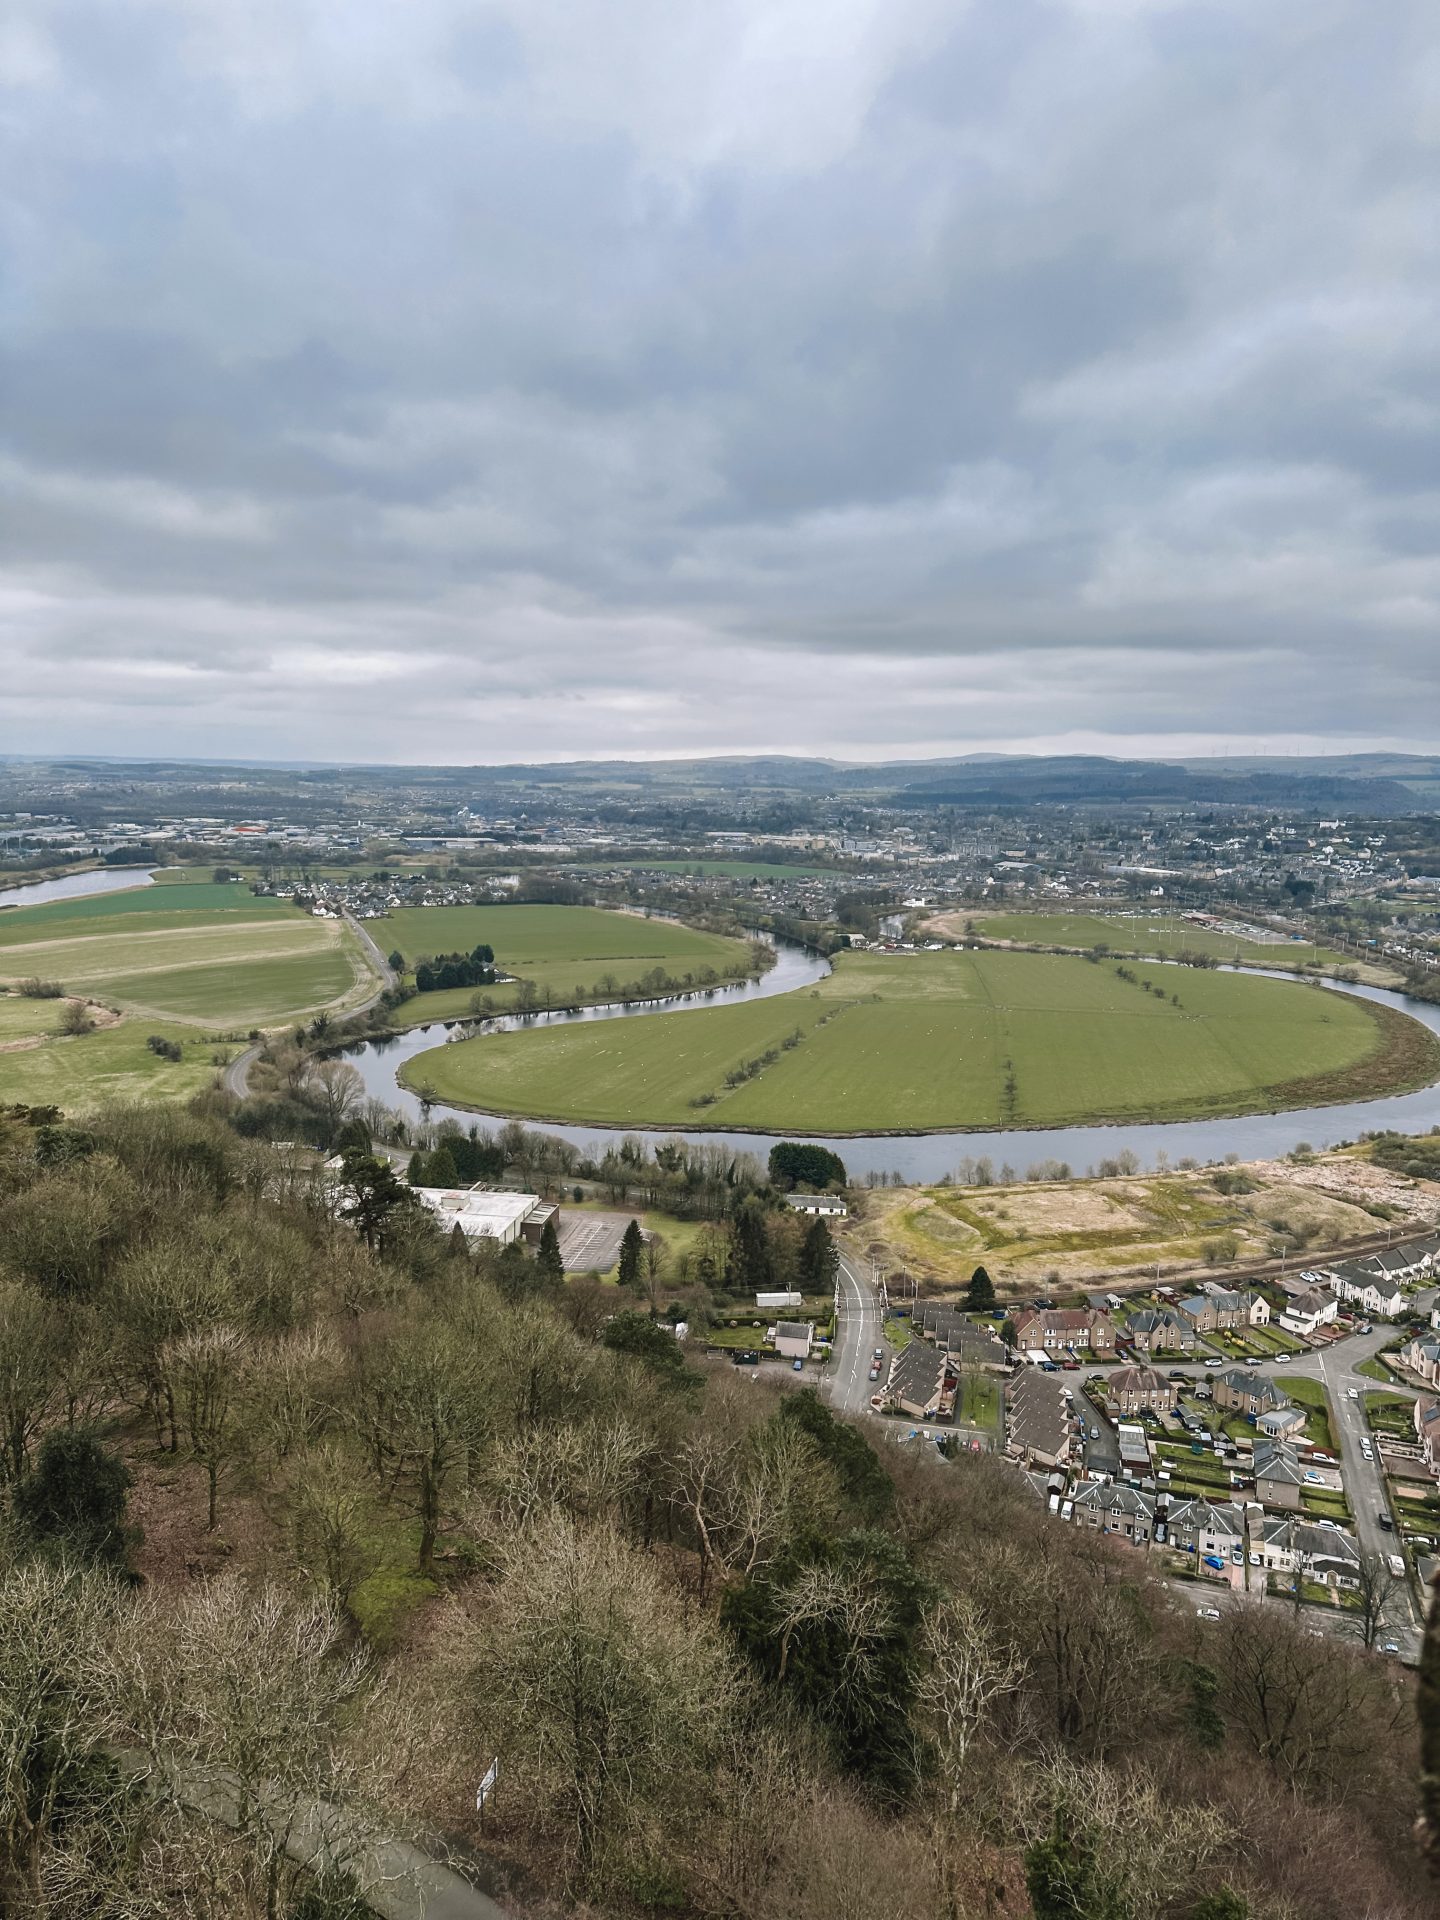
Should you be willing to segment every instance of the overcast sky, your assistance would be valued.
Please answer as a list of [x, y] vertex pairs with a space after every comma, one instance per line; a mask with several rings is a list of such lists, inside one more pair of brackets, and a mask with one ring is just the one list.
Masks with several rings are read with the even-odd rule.
[[0, 12], [0, 749], [454, 762], [775, 749], [862, 758], [1005, 748], [1177, 752], [1440, 744], [1440, 16], [1434, 0], [167, 0], [7, 0]]

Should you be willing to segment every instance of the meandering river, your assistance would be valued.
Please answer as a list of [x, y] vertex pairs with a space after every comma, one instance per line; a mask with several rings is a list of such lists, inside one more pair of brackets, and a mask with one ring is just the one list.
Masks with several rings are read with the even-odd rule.
[[[1040, 1160], [1065, 1160], [1076, 1172], [1128, 1149], [1148, 1168], [1162, 1155], [1213, 1163], [1233, 1153], [1246, 1160], [1278, 1156], [1303, 1140], [1320, 1149], [1384, 1128], [1418, 1134], [1440, 1124], [1439, 1082], [1419, 1092], [1333, 1106], [1192, 1121], [842, 1137], [807, 1135], [834, 1147], [855, 1179], [870, 1171], [899, 1172], [907, 1182], [927, 1183], [953, 1172], [961, 1159], [988, 1157], [997, 1167], [1007, 1161], [1021, 1173]], [[639, 1004], [590, 1007], [574, 1012], [501, 1017], [485, 1023], [484, 1031], [525, 1029], [590, 1020], [646, 1017], [799, 991], [827, 975], [829, 963], [800, 947], [777, 942], [777, 965], [758, 980]], [[462, 1022], [410, 1030], [392, 1039], [368, 1042], [348, 1052], [372, 1096], [416, 1119], [423, 1117], [419, 1098], [397, 1081], [398, 1069], [420, 1054], [474, 1030]], [[675, 1139], [720, 1144], [765, 1158], [781, 1136], [744, 1132], [565, 1125], [539, 1119], [528, 1125], [571, 1142], [596, 1159], [621, 1136], [639, 1137], [653, 1146]], [[1325, 987], [1396, 1008], [1440, 1034], [1440, 1008], [1383, 989], [1326, 982]], [[428, 1117], [494, 1127], [510, 1116], [487, 1115], [437, 1102], [428, 1107]]]

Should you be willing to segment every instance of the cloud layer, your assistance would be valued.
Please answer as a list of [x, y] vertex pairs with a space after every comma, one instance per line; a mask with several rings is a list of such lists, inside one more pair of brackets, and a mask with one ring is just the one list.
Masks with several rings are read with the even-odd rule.
[[1440, 35], [1423, 0], [589, 0], [13, 0], [0, 29], [1, 748], [456, 761], [783, 748], [859, 757], [1004, 746], [1162, 749], [1440, 743]]

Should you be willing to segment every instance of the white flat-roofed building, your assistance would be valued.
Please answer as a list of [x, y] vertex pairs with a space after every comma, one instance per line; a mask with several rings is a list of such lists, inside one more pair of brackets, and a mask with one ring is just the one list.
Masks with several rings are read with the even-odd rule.
[[479, 1188], [465, 1189], [434, 1189], [421, 1187], [414, 1189], [417, 1198], [434, 1213], [442, 1226], [448, 1229], [458, 1225], [468, 1238], [491, 1239], [505, 1246], [519, 1239], [528, 1216], [541, 1202], [536, 1194]]

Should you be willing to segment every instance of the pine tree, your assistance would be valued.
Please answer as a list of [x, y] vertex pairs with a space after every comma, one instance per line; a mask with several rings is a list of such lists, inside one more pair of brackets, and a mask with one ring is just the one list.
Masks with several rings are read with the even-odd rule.
[[541, 1273], [547, 1279], [558, 1283], [564, 1280], [564, 1269], [557, 1230], [553, 1217], [545, 1221], [537, 1252], [537, 1265]]
[[426, 1184], [433, 1188], [455, 1188], [459, 1183], [459, 1175], [454, 1157], [448, 1147], [440, 1147], [429, 1157]]
[[810, 1227], [801, 1248], [799, 1265], [802, 1287], [807, 1292], [824, 1293], [833, 1287], [838, 1267], [838, 1253], [826, 1222], [817, 1218]]
[[981, 1312], [990, 1312], [996, 1306], [996, 1295], [994, 1285], [985, 1267], [981, 1265], [974, 1270], [966, 1294], [964, 1304], [967, 1310]]
[[426, 1156], [418, 1149], [413, 1152], [407, 1168], [407, 1181], [410, 1186], [424, 1186], [426, 1182]]
[[623, 1234], [620, 1248], [618, 1268], [618, 1283], [622, 1286], [635, 1286], [640, 1277], [640, 1265], [644, 1241], [638, 1221], [631, 1219]]

